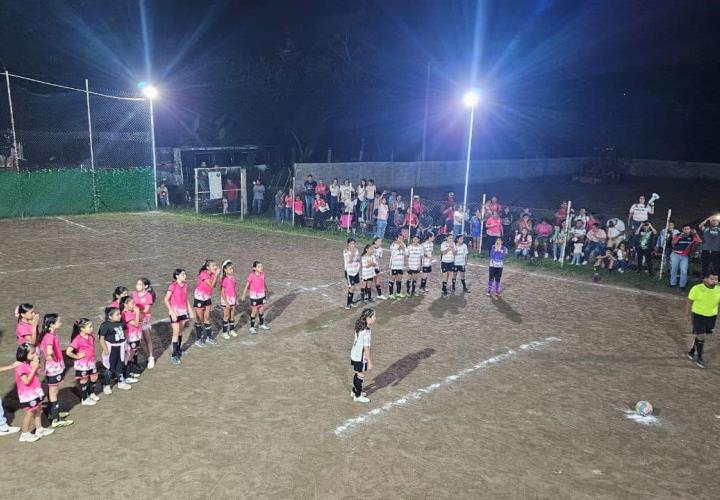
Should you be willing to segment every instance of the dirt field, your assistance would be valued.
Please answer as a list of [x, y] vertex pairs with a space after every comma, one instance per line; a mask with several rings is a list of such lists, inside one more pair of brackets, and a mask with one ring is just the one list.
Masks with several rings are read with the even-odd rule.
[[[227, 226], [192, 223], [164, 214], [115, 215], [0, 221], [0, 312], [0, 365], [12, 362], [16, 345], [12, 312], [17, 303], [31, 301], [40, 313], [59, 312], [67, 325], [78, 316], [98, 318], [116, 284], [131, 286], [139, 276], [148, 276], [163, 294], [174, 267], [185, 267], [192, 278], [204, 258], [233, 259], [242, 278], [254, 259], [264, 260], [272, 294], [268, 316], [273, 331], [250, 337], [243, 318], [241, 337], [201, 349], [192, 346], [181, 367], [169, 364], [167, 351], [131, 391], [104, 395], [96, 407], [81, 408], [69, 384], [63, 392], [64, 407], [71, 406], [75, 424], [33, 444], [19, 443], [16, 436], [0, 438], [3, 466], [0, 472], [2, 497], [60, 498], [364, 498], [716, 498], [720, 419], [717, 387], [720, 377], [720, 357], [713, 338], [706, 346], [707, 370], [696, 369], [684, 356], [689, 338], [679, 297], [508, 270], [504, 300], [489, 300], [482, 292], [487, 270], [474, 265], [467, 276], [474, 293], [441, 299], [437, 275], [431, 282], [432, 292], [426, 296], [378, 304], [373, 348], [375, 367], [367, 385], [372, 401], [367, 407], [350, 401], [352, 325], [360, 310], [343, 311], [340, 242], [249, 231]], [[659, 412], [657, 425], [642, 425], [627, 419], [624, 410], [639, 399], [651, 400]], [[0, 393], [13, 423], [19, 423], [11, 374], [0, 374]], [[156, 326], [156, 340], [165, 349], [170, 338], [166, 322]], [[69, 327], [62, 328], [62, 346], [69, 343]], [[155, 319], [165, 318], [164, 306], [155, 307]]]

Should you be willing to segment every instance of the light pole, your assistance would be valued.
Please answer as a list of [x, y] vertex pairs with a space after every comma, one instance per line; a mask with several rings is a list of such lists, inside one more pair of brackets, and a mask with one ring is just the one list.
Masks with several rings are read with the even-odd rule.
[[426, 86], [425, 91], [424, 115], [423, 126], [422, 144], [421, 159], [422, 162], [425, 162], [426, 156], [426, 141], [428, 121], [429, 101], [429, 91], [431, 70], [431, 66], [434, 60], [430, 59], [427, 64]]
[[157, 88], [152, 85], [142, 85], [141, 89], [143, 94], [149, 102], [150, 117], [151, 135], [152, 160], [153, 168], [153, 190], [156, 210], [158, 207], [157, 180], [157, 170], [155, 136], [154, 113], [154, 109], [153, 104], [154, 100], [158, 98], [159, 93]]
[[472, 143], [475, 110], [480, 100], [480, 95], [478, 90], [471, 90], [465, 94], [463, 99], [465, 106], [470, 107], [470, 116], [468, 138], [464, 188], [463, 205], [463, 217], [462, 221], [461, 234], [464, 234], [464, 229], [467, 210], [467, 197], [469, 177], [469, 172], [471, 159]]

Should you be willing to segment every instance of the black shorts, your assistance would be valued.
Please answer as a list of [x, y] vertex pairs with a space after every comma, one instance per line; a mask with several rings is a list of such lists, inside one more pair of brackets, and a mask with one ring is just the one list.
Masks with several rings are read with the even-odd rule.
[[374, 276], [373, 278], [365, 279], [363, 281], [364, 284], [372, 284], [374, 281]]
[[194, 299], [193, 302], [193, 307], [196, 308], [203, 308], [210, 307], [212, 303], [212, 299], [202, 300], [198, 299]]
[[715, 326], [717, 316], [704, 316], [693, 313], [692, 314], [693, 334], [697, 335], [706, 334], [712, 334]]
[[139, 340], [137, 341], [128, 341], [128, 345], [129, 349], [133, 349], [136, 350], [140, 348], [140, 342]]
[[19, 405], [22, 408], [26, 409], [39, 410], [41, 407], [42, 399], [44, 398], [37, 398], [33, 400], [26, 402], [20, 402]]
[[375, 276], [377, 276], [381, 273], [380, 272], [379, 268], [375, 268]]
[[96, 375], [98, 373], [97, 371], [97, 367], [93, 366], [92, 369], [86, 370], [75, 370], [75, 378], [78, 379], [86, 378], [92, 375]]
[[465, 265], [453, 265], [452, 271], [455, 272], [460, 272], [464, 273], [465, 271]]
[[171, 317], [171, 323], [179, 323], [184, 322], [189, 320], [188, 315], [184, 314], [186, 315], [183, 315], [177, 316], [177, 319], [173, 321]]
[[415, 275], [420, 273], [420, 270], [408, 270], [408, 275]]
[[347, 282], [349, 286], [357, 285], [360, 281], [360, 277], [359, 273], [353, 276], [349, 276], [346, 272], [345, 277]]
[[445, 273], [453, 271], [454, 267], [454, 263], [450, 262], [441, 262], [441, 269], [442, 273]]
[[364, 361], [355, 361], [351, 360], [351, 367], [352, 365], [354, 371], [357, 372], [363, 372], [367, 371], [367, 363]]
[[391, 275], [394, 276], [398, 276], [398, 275], [402, 276], [404, 273], [403, 269], [392, 269], [391, 271]]
[[62, 382], [64, 378], [64, 373], [59, 373], [61, 374], [53, 375], [46, 375], [46, 383], [49, 385], [58, 385]]
[[430, 266], [423, 266], [422, 268], [422, 272], [425, 273], [431, 273], [432, 271], [432, 267]]
[[250, 301], [251, 307], [258, 307], [266, 304], [266, 297], [262, 297], [260, 298], [250, 298]]

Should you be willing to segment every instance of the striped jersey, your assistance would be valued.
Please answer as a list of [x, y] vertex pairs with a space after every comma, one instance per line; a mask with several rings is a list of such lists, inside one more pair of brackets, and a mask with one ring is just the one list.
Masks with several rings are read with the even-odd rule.
[[454, 244], [447, 239], [442, 242], [441, 247], [441, 254], [442, 252], [441, 262], [449, 263], [453, 263], [455, 261], [455, 257], [452, 251], [447, 250], [454, 248]]
[[359, 273], [360, 267], [359, 251], [356, 249], [352, 251], [352, 252], [346, 248], [343, 252], [344, 264], [344, 269], [348, 276], [355, 276]]
[[375, 267], [379, 269], [381, 264], [381, 260], [383, 255], [384, 250], [381, 246], [379, 247], [373, 247], [373, 251], [375, 259]]
[[375, 270], [376, 264], [374, 255], [364, 255], [361, 257], [362, 271], [362, 280], [369, 280], [375, 278]]
[[430, 241], [426, 241], [422, 243], [423, 252], [424, 252], [422, 260], [422, 267], [430, 267], [432, 264], [432, 256], [434, 248], [434, 243]]
[[408, 261], [408, 270], [418, 270], [420, 269], [424, 254], [424, 248], [419, 244], [416, 245], [412, 244], [407, 247]]
[[466, 264], [468, 252], [468, 246], [464, 243], [456, 247], [456, 253], [454, 261], [454, 264], [458, 266], [463, 266]]
[[405, 256], [407, 255], [407, 250], [403, 245], [402, 249], [397, 243], [392, 243], [390, 250], [391, 254], [390, 261], [390, 270], [402, 270], [404, 267]]

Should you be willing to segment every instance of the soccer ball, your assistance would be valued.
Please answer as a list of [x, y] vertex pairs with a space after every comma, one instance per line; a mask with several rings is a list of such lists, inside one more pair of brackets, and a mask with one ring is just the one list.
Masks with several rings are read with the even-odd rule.
[[653, 412], [653, 407], [649, 401], [639, 401], [635, 406], [635, 410], [639, 415], [644, 416], [650, 416]]

